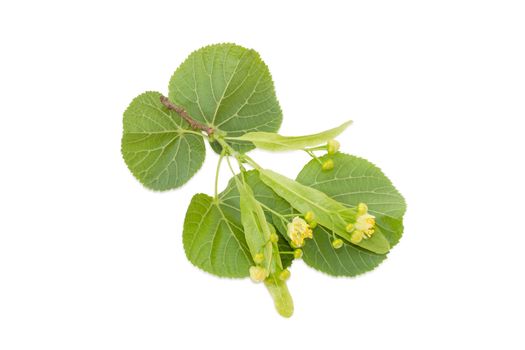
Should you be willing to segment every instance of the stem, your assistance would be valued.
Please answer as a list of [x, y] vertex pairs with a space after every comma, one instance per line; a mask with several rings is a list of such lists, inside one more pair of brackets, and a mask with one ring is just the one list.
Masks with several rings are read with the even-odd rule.
[[226, 158], [228, 166], [231, 171], [233, 176], [235, 177], [237, 175], [233, 169], [232, 165], [231, 165], [229, 157], [227, 156]]
[[225, 153], [223, 149], [223, 152], [221, 152], [217, 165], [215, 178], [214, 195], [214, 199], [217, 200], [218, 198], [218, 183], [220, 168]]
[[307, 148], [302, 149], [305, 151], [314, 151], [327, 150], [327, 146], [325, 145], [320, 146]]
[[197, 121], [190, 116], [185, 109], [172, 103], [167, 97], [160, 95], [160, 102], [167, 108], [176, 112], [180, 116], [189, 124], [191, 128], [204, 131], [209, 135], [213, 134], [214, 130], [213, 128], [207, 125], [201, 123]]
[[307, 153], [318, 162], [319, 162], [319, 164], [323, 165], [322, 161], [312, 152], [306, 149], [303, 150]]
[[252, 159], [252, 158], [245, 154], [240, 154], [236, 151], [221, 137], [217, 137], [216, 139], [218, 143], [222, 146], [224, 150], [226, 150], [227, 154], [234, 156], [237, 160], [241, 169], [245, 169], [242, 165], [243, 162], [245, 162], [257, 170], [262, 169], [262, 167]]
[[286, 217], [279, 213], [262, 203], [263, 202], [258, 201], [259, 203], [262, 207], [276, 215], [283, 220], [285, 221], [283, 222], [287, 222]]

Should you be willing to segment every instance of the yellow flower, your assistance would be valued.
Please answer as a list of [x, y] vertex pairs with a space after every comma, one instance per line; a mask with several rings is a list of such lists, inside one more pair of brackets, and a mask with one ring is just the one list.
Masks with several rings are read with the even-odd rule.
[[375, 217], [374, 216], [367, 213], [368, 214], [364, 214], [357, 217], [355, 225], [355, 229], [359, 231], [362, 231], [366, 236], [371, 237], [374, 232], [375, 221]]
[[268, 270], [262, 267], [258, 266], [251, 266], [249, 270], [252, 281], [257, 283], [260, 282], [264, 281], [268, 276]]
[[355, 224], [351, 224], [351, 223], [347, 225], [347, 231], [351, 233], [350, 241], [355, 244], [357, 244], [363, 240], [371, 237], [375, 230], [375, 217], [368, 213], [368, 209], [367, 205], [363, 203], [359, 203], [357, 207], [357, 215]]
[[288, 223], [288, 235], [292, 241], [292, 245], [296, 247], [302, 247], [304, 244], [304, 238], [313, 238], [312, 230], [305, 220], [299, 217], [294, 217], [291, 223]]

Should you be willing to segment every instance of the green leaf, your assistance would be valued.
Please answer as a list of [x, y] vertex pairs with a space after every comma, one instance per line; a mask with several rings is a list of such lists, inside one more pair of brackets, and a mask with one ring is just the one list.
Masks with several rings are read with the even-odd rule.
[[[326, 194], [312, 187], [307, 186], [267, 169], [260, 169], [259, 171], [261, 180], [281, 197], [287, 201], [302, 214], [311, 211], [315, 213], [316, 221], [321, 225], [335, 232], [335, 233], [350, 242], [350, 235], [346, 230], [346, 227], [349, 222], [355, 222], [356, 212], [330, 197]], [[381, 232], [375, 232], [375, 239], [364, 240], [356, 244], [362, 247], [379, 254], [387, 253], [390, 248], [388, 241], [382, 236]], [[321, 166], [317, 163], [319, 168]]]
[[[322, 171], [318, 162], [312, 161], [307, 164], [297, 177], [297, 181], [317, 189], [350, 207], [354, 207], [361, 202], [368, 203], [369, 212], [376, 216], [377, 225], [392, 247], [399, 241], [403, 231], [403, 217], [406, 207], [405, 201], [386, 176], [376, 166], [364, 159], [340, 153], [337, 153], [333, 158], [335, 165], [334, 169], [328, 172]], [[373, 253], [350, 244], [346, 244], [341, 248], [336, 250], [331, 246], [332, 236], [328, 229], [318, 226], [314, 231], [313, 240], [308, 242], [303, 249], [305, 263], [314, 268], [329, 274], [337, 276], [354, 276], [372, 270], [386, 259], [386, 255]], [[326, 155], [322, 160], [327, 159]]]
[[[303, 259], [307, 265], [326, 273], [335, 276], [347, 276], [352, 277], [374, 269], [386, 258], [386, 255], [374, 253], [365, 249], [360, 248], [352, 244], [344, 244], [340, 249], [334, 249], [332, 245], [333, 235], [331, 231], [322, 226], [318, 225], [313, 231], [313, 239], [306, 240], [303, 249]], [[277, 205], [274, 209], [282, 215], [291, 214], [301, 215], [286, 202]], [[276, 229], [286, 236], [287, 228], [284, 222], [274, 215], [274, 220], [276, 224]], [[289, 241], [289, 237], [285, 238]]]
[[122, 139], [122, 155], [128, 167], [134, 176], [145, 186], [154, 190], [166, 190], [179, 187], [188, 181], [197, 171], [201, 166], [205, 157], [205, 149], [202, 137], [188, 132], [189, 125], [174, 112], [169, 110], [161, 104], [160, 99], [161, 94], [157, 92], [145, 92], [134, 99], [124, 113], [124, 131]]
[[[377, 225], [392, 247], [398, 243], [403, 231], [403, 216], [406, 210], [406, 204], [404, 199], [391, 182], [377, 166], [362, 158], [342, 153], [336, 153], [332, 158], [334, 162], [334, 169], [330, 171], [322, 171], [320, 164], [314, 160], [305, 165], [297, 177], [298, 182], [323, 192], [335, 200], [344, 204], [350, 208], [354, 208], [360, 203], [366, 203], [371, 214], [375, 216]], [[326, 155], [320, 158], [322, 162], [330, 157]]]
[[251, 132], [235, 138], [228, 138], [231, 140], [250, 141], [258, 148], [259, 148], [271, 151], [283, 151], [298, 150], [323, 144], [336, 137], [340, 134], [353, 122], [347, 121], [338, 127], [314, 134], [302, 136], [283, 136], [275, 133], [263, 132]]
[[238, 217], [231, 217], [222, 205], [206, 194], [196, 194], [192, 199], [186, 214], [183, 233], [183, 244], [188, 260], [201, 269], [215, 275], [222, 277], [241, 278], [249, 276], [249, 268], [253, 263], [244, 236], [243, 230]]
[[[241, 219], [239, 192], [235, 183], [235, 178], [232, 178], [223, 192], [219, 194], [217, 201], [205, 194], [195, 194], [188, 208], [184, 224], [183, 237], [184, 248], [188, 259], [196, 266], [208, 272], [221, 277], [243, 278], [249, 276], [249, 267], [253, 265], [252, 254], [247, 244]], [[277, 203], [282, 206], [283, 200], [276, 195], [273, 191], [261, 182], [256, 171], [246, 172], [245, 180], [252, 190], [257, 200], [271, 207]], [[279, 241], [279, 249], [280, 253], [293, 251], [282, 237]], [[292, 259], [290, 254], [281, 254], [283, 268], [290, 266]]]
[[[226, 132], [227, 136], [238, 136], [253, 131], [263, 131], [274, 132], [279, 129], [282, 119], [282, 113], [275, 94], [273, 82], [269, 70], [256, 51], [233, 44], [215, 44], [200, 49], [194, 52], [181, 64], [172, 77], [169, 84], [169, 97], [172, 102], [185, 108], [192, 118], [222, 131]], [[243, 141], [230, 141], [231, 146], [238, 151], [245, 152], [253, 148], [253, 144]]]
[[334, 249], [332, 245], [333, 236], [329, 230], [321, 226], [317, 226], [314, 231], [312, 240], [308, 240], [303, 248], [303, 259], [307, 265], [331, 275], [338, 276], [355, 276], [371, 270], [378, 266], [382, 261], [386, 259], [386, 255], [374, 253], [351, 244], [344, 244], [340, 249]]

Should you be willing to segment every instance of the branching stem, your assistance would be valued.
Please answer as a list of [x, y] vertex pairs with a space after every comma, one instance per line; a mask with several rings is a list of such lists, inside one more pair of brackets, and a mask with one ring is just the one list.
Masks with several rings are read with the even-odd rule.
[[164, 96], [160, 96], [160, 102], [167, 108], [174, 111], [189, 124], [192, 129], [201, 130], [207, 133], [208, 137], [213, 134], [214, 130], [211, 126], [206, 125], [197, 121], [190, 116], [185, 109], [172, 103], [168, 98]]
[[321, 164], [322, 167], [323, 163], [312, 151], [305, 149], [303, 150], [308, 154], [320, 164]]

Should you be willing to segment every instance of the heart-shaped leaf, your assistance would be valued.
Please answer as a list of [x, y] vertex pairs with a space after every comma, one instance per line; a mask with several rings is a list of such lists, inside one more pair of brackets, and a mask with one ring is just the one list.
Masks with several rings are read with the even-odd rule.
[[[375, 216], [377, 225], [392, 247], [398, 243], [403, 231], [403, 218], [406, 208], [405, 200], [380, 169], [365, 159], [341, 153], [333, 155], [334, 167], [331, 171], [323, 171], [319, 163], [314, 160], [309, 162], [298, 175], [297, 181], [322, 191], [332, 198], [350, 207], [355, 207], [359, 203], [367, 203], [370, 213]], [[371, 270], [387, 257], [386, 255], [376, 254], [355, 246], [348, 244], [339, 249], [334, 249], [331, 244], [332, 234], [326, 229], [319, 227], [314, 230], [313, 241], [307, 243], [303, 249], [305, 263], [319, 270], [332, 275], [341, 276], [354, 276]], [[320, 160], [325, 161], [330, 156], [323, 156]]]
[[[256, 51], [233, 44], [217, 44], [205, 47], [193, 52], [179, 67], [171, 78], [169, 85], [169, 97], [172, 102], [185, 108], [192, 118], [224, 132], [229, 136], [239, 136], [250, 131], [261, 131], [274, 132], [279, 129], [282, 119], [282, 113], [275, 94], [273, 82], [269, 70]], [[241, 152], [246, 152], [254, 147], [251, 143], [244, 141], [233, 141], [227, 141], [232, 147]], [[220, 147], [214, 144], [213, 150], [220, 152]]]
[[[239, 192], [233, 177], [224, 191], [220, 193], [217, 200], [205, 194], [198, 194], [193, 197], [186, 214], [183, 233], [184, 248], [188, 259], [196, 266], [208, 272], [221, 277], [241, 278], [249, 276], [249, 267], [253, 265], [252, 253], [249, 248], [245, 237], [240, 208]], [[256, 171], [250, 171], [245, 174], [245, 180], [253, 192], [256, 199], [268, 207], [282, 205], [283, 200], [276, 195], [273, 191], [261, 182]], [[289, 267], [292, 261], [291, 249], [282, 236], [279, 241], [279, 252], [284, 253], [280, 257], [284, 268]], [[271, 215], [266, 212], [268, 220]]]
[[222, 205], [206, 194], [196, 194], [192, 199], [186, 214], [183, 233], [183, 243], [188, 260], [201, 269], [210, 273], [222, 277], [241, 278], [249, 276], [249, 268], [253, 263], [244, 236], [243, 230], [238, 218], [229, 216]]
[[173, 111], [167, 109], [160, 101], [161, 94], [157, 92], [145, 92], [134, 99], [124, 113], [123, 125], [124, 129], [121, 146], [123, 158], [133, 175], [145, 186], [154, 190], [166, 190], [179, 187], [188, 181], [197, 171], [201, 166], [205, 157], [205, 150], [203, 138], [189, 130], [189, 125], [178, 115]]

